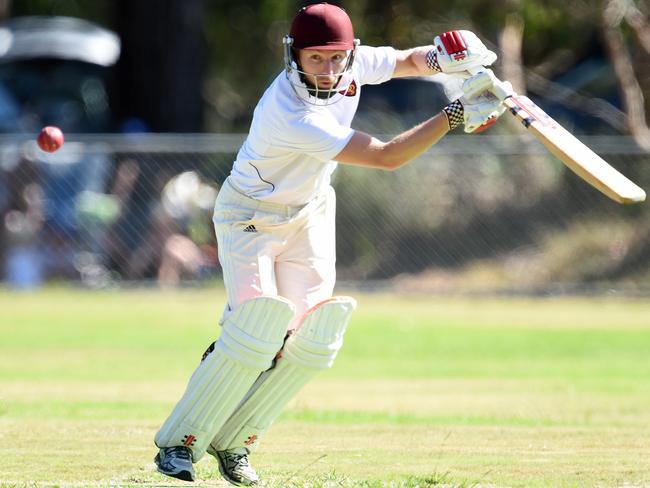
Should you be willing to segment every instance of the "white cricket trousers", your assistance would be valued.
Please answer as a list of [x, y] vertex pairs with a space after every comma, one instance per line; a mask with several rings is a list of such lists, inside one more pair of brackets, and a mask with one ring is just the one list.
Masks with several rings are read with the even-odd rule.
[[279, 295], [293, 302], [296, 308], [296, 315], [288, 329], [294, 328], [307, 310], [332, 296], [335, 280], [335, 194], [331, 185], [326, 191], [304, 206], [292, 206], [260, 201], [247, 196], [233, 187], [228, 177], [217, 195], [213, 220], [218, 243], [218, 252], [228, 299], [222, 322], [230, 311], [245, 301], [261, 295]]

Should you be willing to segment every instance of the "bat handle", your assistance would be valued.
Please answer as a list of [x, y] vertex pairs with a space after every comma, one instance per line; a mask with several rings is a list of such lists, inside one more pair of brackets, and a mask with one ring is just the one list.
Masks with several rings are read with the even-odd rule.
[[[500, 80], [494, 75], [492, 75], [494, 83], [493, 87], [490, 91], [500, 100], [503, 101], [507, 98], [516, 95], [509, 85]], [[481, 66], [476, 68], [469, 68], [467, 71], [472, 75], [487, 71], [485, 67]]]

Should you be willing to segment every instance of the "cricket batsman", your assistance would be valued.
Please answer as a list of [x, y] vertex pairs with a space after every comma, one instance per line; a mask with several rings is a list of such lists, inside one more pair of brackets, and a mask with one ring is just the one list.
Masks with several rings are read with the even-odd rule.
[[[495, 78], [489, 69], [471, 77], [469, 71], [493, 64], [497, 57], [470, 31], [451, 31], [436, 37], [433, 45], [404, 50], [359, 45], [350, 19], [343, 9], [323, 2], [302, 8], [294, 18], [288, 35], [284, 37], [285, 67], [264, 93], [254, 111], [250, 131], [216, 200], [214, 222], [227, 297], [219, 338], [208, 347], [177, 404], [154, 438], [159, 451], [154, 460], [160, 473], [186, 481], [195, 480], [194, 464], [207, 453], [217, 460], [222, 476], [235, 486], [254, 486], [260, 481], [248, 458], [289, 400], [320, 371], [331, 367], [342, 345], [344, 332], [357, 303], [352, 297], [332, 296], [335, 282], [335, 193], [329, 182], [338, 163], [388, 170], [398, 169], [429, 148], [451, 130], [462, 124], [468, 134], [491, 125], [504, 110], [498, 99], [489, 93]], [[350, 127], [364, 84], [379, 84], [397, 77], [434, 75], [439, 72], [463, 77], [463, 96], [447, 105], [423, 123], [385, 142]]]

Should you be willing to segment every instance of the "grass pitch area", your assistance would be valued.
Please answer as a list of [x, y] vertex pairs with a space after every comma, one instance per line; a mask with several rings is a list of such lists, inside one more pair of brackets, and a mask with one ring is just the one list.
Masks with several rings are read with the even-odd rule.
[[[298, 396], [269, 432], [253, 460], [267, 486], [280, 487], [586, 486], [650, 486], [650, 302], [613, 299], [499, 300], [404, 298], [381, 295], [357, 295], [360, 304], [348, 330], [345, 346], [333, 369], [324, 373]], [[155, 473], [153, 435], [181, 394], [205, 347], [214, 339], [225, 296], [219, 288], [181, 291], [127, 291], [95, 292], [52, 290], [22, 294], [4, 291], [0, 295], [0, 475], [1, 486], [190, 486]], [[197, 465], [200, 481], [191, 486], [224, 486], [214, 462], [208, 456]]]

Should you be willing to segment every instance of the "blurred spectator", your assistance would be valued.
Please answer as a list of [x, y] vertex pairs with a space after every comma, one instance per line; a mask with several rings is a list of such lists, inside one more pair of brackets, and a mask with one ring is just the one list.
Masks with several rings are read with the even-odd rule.
[[45, 276], [44, 263], [39, 246], [39, 234], [43, 226], [43, 194], [39, 179], [39, 173], [34, 163], [28, 160], [20, 160], [14, 165], [3, 165], [2, 177], [0, 181], [4, 183], [0, 192], [3, 196], [0, 200], [0, 215], [2, 219], [2, 225], [0, 233], [0, 249], [4, 250], [3, 260], [4, 264], [3, 272], [6, 280], [9, 285], [16, 288], [32, 288], [41, 284]]
[[217, 192], [216, 188], [202, 181], [197, 172], [189, 171], [177, 175], [165, 182], [161, 192], [161, 199], [153, 208], [151, 222], [142, 244], [130, 257], [127, 268], [129, 279], [142, 279], [155, 268], [158, 281], [161, 286], [176, 286], [182, 278], [200, 279], [217, 266], [216, 245], [212, 229], [211, 216]]
[[4, 263], [3, 269], [6, 280], [12, 287], [29, 288], [40, 285], [45, 279], [60, 278], [83, 278], [87, 273], [86, 262], [78, 258], [84, 253], [93, 253], [99, 251], [98, 239], [102, 225], [101, 218], [110, 221], [111, 215], [106, 213], [105, 204], [101, 212], [96, 202], [105, 202], [101, 198], [106, 178], [107, 156], [101, 148], [95, 148], [73, 143], [65, 145], [58, 153], [46, 155], [38, 152], [31, 146], [25, 145], [26, 150], [18, 153], [16, 162], [8, 164], [5, 158], [2, 166], [0, 192], [0, 215], [2, 219], [2, 238], [0, 242], [0, 254]]
[[113, 196], [119, 209], [119, 214], [102, 238], [102, 248], [106, 255], [106, 266], [115, 271], [118, 276], [126, 276], [129, 258], [137, 236], [133, 236], [139, 227], [133, 225], [133, 210], [132, 199], [134, 191], [141, 173], [138, 161], [134, 159], [128, 158], [120, 161], [117, 165], [111, 190]]

